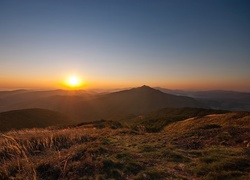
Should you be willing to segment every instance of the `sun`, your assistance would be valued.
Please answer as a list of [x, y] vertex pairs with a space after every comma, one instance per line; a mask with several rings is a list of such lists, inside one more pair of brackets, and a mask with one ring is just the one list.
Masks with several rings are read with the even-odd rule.
[[78, 88], [82, 86], [83, 85], [82, 81], [79, 77], [75, 76], [71, 76], [69, 77], [68, 77], [65, 84], [69, 87], [72, 88]]

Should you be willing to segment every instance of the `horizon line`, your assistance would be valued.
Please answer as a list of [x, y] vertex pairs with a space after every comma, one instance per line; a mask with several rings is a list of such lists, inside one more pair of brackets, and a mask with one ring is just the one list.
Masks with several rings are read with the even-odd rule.
[[242, 90], [224, 89], [218, 89], [214, 88], [206, 89], [188, 89], [184, 88], [182, 89], [174, 88], [170, 88], [158, 86], [140, 85], [142, 86], [127, 87], [115, 88], [81, 88], [77, 89], [63, 88], [0, 88], [0, 92], [9, 91], [9, 92], [14, 91], [92, 91], [96, 90], [101, 91], [113, 91], [117, 90], [117, 91], [133, 89], [134, 88], [139, 88], [145, 86], [155, 89], [160, 90], [158, 89], [163, 89], [173, 91], [185, 91], [196, 92], [215, 91], [233, 92], [244, 93], [250, 93], [250, 90]]

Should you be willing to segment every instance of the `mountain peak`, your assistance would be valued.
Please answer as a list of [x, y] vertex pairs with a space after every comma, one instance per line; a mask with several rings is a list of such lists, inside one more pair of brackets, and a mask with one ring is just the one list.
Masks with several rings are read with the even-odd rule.
[[134, 90], [142, 92], [161, 92], [159, 90], [149, 87], [151, 86], [144, 85], [143, 86], [135, 88], [134, 89]]
[[149, 89], [154, 89], [149, 86], [145, 85], [144, 85], [138, 88]]

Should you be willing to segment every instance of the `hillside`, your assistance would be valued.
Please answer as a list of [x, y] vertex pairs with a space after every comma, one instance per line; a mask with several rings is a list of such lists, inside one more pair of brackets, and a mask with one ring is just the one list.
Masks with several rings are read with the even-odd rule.
[[0, 135], [0, 179], [84, 179], [116, 179], [120, 180], [131, 179], [141, 180], [148, 179], [162, 180], [167, 179], [243, 179], [249, 179], [250, 175], [250, 113], [244, 112], [231, 112], [200, 109], [183, 108], [181, 109], [164, 109], [146, 114], [141, 115], [144, 120], [152, 120], [151, 124], [159, 123], [152, 118], [159, 113], [158, 118], [166, 122], [161, 129], [150, 134], [145, 127], [148, 121], [138, 121], [137, 128], [130, 127], [125, 124], [125, 120], [121, 122], [100, 120], [102, 121], [78, 124], [78, 126], [64, 129], [35, 129], [23, 131], [11, 131]]
[[166, 108], [144, 114], [137, 116], [128, 117], [119, 121], [120, 122], [126, 126], [127, 126], [133, 129], [137, 129], [143, 126], [147, 132], [158, 132], [168, 125], [175, 122], [182, 121], [186, 119], [193, 118], [200, 118], [210, 114], [225, 114], [229, 112], [230, 111], [218, 110], [209, 109], [193, 108]]
[[16, 129], [16, 130], [20, 129], [29, 128], [44, 128], [50, 126], [56, 126], [71, 123], [70, 119], [66, 116], [61, 113], [49, 110], [41, 109], [24, 109], [20, 110], [16, 110], [4, 112], [0, 113], [0, 131], [7, 131], [12, 129]]

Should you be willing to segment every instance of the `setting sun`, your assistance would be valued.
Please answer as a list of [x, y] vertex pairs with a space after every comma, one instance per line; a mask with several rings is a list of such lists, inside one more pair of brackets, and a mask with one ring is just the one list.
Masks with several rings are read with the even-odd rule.
[[82, 86], [83, 84], [82, 80], [78, 77], [76, 76], [71, 76], [69, 77], [68, 77], [65, 84], [69, 87], [72, 88], [78, 88]]

